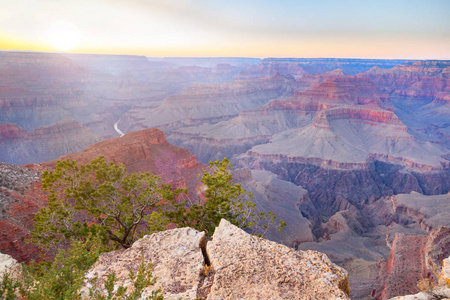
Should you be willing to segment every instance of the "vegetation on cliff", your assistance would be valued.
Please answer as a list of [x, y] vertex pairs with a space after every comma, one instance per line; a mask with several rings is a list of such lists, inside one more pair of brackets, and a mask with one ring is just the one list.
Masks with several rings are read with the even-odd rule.
[[[231, 165], [227, 159], [210, 163], [210, 170], [205, 170], [202, 176], [200, 190], [204, 196], [200, 203], [193, 203], [182, 198], [187, 194], [187, 189], [173, 189], [170, 184], [163, 184], [158, 176], [147, 173], [128, 173], [124, 165], [105, 162], [104, 157], [99, 157], [84, 165], [78, 165], [75, 160], [58, 161], [54, 171], [45, 171], [42, 175], [43, 189], [49, 193], [49, 202], [47, 207], [43, 207], [35, 217], [35, 228], [31, 233], [34, 242], [53, 247], [61, 242], [66, 243], [72, 239], [85, 240], [89, 235], [100, 236], [105, 246], [129, 248], [135, 241], [146, 234], [167, 229], [167, 224], [174, 224], [178, 227], [189, 226], [212, 235], [215, 228], [223, 217], [241, 228], [251, 227], [264, 229], [259, 234], [264, 234], [270, 226], [275, 226], [276, 217], [272, 212], [267, 213], [256, 211], [254, 203], [248, 200], [252, 195], [242, 188], [240, 184], [232, 182]], [[278, 224], [278, 230], [282, 229], [285, 223], [281, 220]]]
[[[85, 282], [84, 274], [98, 258], [100, 253], [119, 248], [129, 248], [137, 240], [147, 234], [164, 230], [171, 224], [180, 227], [192, 227], [211, 236], [223, 218], [242, 228], [253, 228], [253, 232], [263, 236], [271, 226], [281, 231], [286, 224], [282, 221], [276, 222], [276, 217], [272, 212], [266, 213], [257, 211], [253, 202], [248, 200], [253, 196], [239, 184], [232, 181], [231, 164], [227, 159], [210, 163], [210, 170], [205, 170], [201, 178], [201, 185], [198, 190], [202, 196], [200, 202], [193, 202], [187, 199], [187, 189], [173, 189], [171, 185], [162, 183], [160, 177], [147, 173], [129, 173], [123, 164], [109, 163], [101, 156], [82, 166], [73, 160], [58, 161], [53, 171], [44, 171], [42, 175], [42, 187], [48, 194], [48, 206], [41, 208], [34, 218], [34, 229], [31, 233], [31, 241], [45, 247], [53, 252], [58, 248], [63, 249], [58, 252], [53, 260], [44, 260], [39, 263], [33, 262], [24, 267], [22, 278], [18, 281], [8, 276], [4, 277], [0, 287], [0, 297], [12, 299], [19, 295], [25, 299], [82, 299], [81, 288]], [[114, 273], [109, 277], [106, 286], [106, 295], [90, 290], [89, 299], [138, 299], [145, 287], [154, 284], [150, 266], [142, 265], [136, 274], [131, 274], [134, 286], [130, 295], [124, 287], [113, 290], [115, 279]], [[148, 299], [163, 299], [156, 290]]]
[[[140, 263], [137, 274], [132, 272], [129, 275], [132, 285], [131, 290], [122, 285], [115, 289], [114, 286], [117, 280], [115, 273], [111, 273], [107, 280], [104, 293], [101, 293], [93, 288], [81, 289], [87, 283], [91, 286], [95, 285], [97, 278], [85, 279], [85, 274], [89, 269], [97, 260], [102, 250], [101, 244], [97, 238], [89, 237], [83, 242], [72, 240], [70, 247], [66, 250], [60, 250], [53, 260], [45, 260], [39, 263], [32, 262], [27, 266], [24, 265], [21, 275], [11, 276], [11, 274], [6, 274], [0, 282], [0, 299], [12, 300], [16, 299], [39, 300], [45, 299], [50, 300], [79, 300], [83, 299], [104, 300], [132, 300], [141, 299], [142, 293], [145, 287], [155, 284], [156, 280], [152, 274], [152, 266], [144, 263]], [[148, 300], [163, 300], [159, 290], [155, 290], [152, 294], [147, 297]]]

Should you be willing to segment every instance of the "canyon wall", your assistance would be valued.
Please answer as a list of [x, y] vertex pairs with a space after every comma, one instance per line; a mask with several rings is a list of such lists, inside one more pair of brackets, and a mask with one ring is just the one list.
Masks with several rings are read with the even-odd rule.
[[[254, 193], [258, 207], [276, 212], [290, 223], [280, 241], [295, 248], [320, 250], [327, 253], [332, 260], [349, 269], [353, 299], [383, 298], [402, 292], [415, 292], [413, 281], [424, 273], [437, 274], [429, 262], [432, 255], [422, 253], [429, 243], [427, 235], [440, 226], [448, 226], [446, 196], [450, 189], [450, 128], [448, 118], [450, 110], [449, 61], [317, 59], [152, 59], [136, 56], [71, 55], [3, 52], [0, 56], [0, 161], [22, 164], [55, 160], [62, 155], [78, 152], [100, 141], [116, 137], [122, 132], [158, 127], [165, 132], [168, 141], [187, 150], [168, 145], [162, 132], [153, 130], [142, 133], [131, 133], [70, 157], [83, 161], [102, 154], [137, 171], [153, 171], [175, 185], [186, 186], [193, 192], [199, 179], [192, 174], [201, 173], [202, 163], [226, 157], [242, 170], [235, 175]], [[397, 278], [409, 265], [417, 270], [397, 287], [390, 286], [386, 278]], [[421, 245], [409, 259], [404, 244], [409, 237]], [[426, 266], [395, 262], [395, 257], [428, 262]]]

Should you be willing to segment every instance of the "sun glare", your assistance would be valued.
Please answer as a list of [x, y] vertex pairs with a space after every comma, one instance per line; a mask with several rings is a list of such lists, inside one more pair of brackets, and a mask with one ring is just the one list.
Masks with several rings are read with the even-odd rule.
[[47, 30], [47, 39], [50, 45], [54, 48], [59, 51], [67, 51], [72, 49], [78, 45], [80, 40], [80, 33], [77, 27], [73, 24], [67, 21], [58, 21], [50, 24]]

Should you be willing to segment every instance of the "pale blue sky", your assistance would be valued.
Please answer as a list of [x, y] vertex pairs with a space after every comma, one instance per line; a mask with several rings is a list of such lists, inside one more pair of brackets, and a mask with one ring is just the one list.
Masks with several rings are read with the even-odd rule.
[[[73, 52], [116, 53], [141, 54], [152, 56], [198, 56], [309, 57], [363, 57], [386, 58], [429, 58], [450, 59], [450, 0], [379, 0], [375, 1], [353, 0], [280, 1], [272, 0], [130, 0], [126, 1], [100, 0], [0, 0], [0, 49], [48, 50], [62, 50], [63, 44]], [[65, 39], [65, 45], [60, 39]]]

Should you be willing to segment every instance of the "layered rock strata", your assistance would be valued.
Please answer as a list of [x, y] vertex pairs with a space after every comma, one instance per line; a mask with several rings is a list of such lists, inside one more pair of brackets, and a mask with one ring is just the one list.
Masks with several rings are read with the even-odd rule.
[[22, 128], [14, 124], [4, 123], [0, 123], [0, 161], [9, 162], [16, 164], [20, 164], [37, 163], [54, 159], [65, 154], [79, 151], [101, 140], [97, 135], [93, 134], [89, 129], [77, 122], [72, 118], [67, 118], [50, 125], [39, 127], [31, 131], [26, 131]]
[[277, 74], [271, 77], [250, 81], [237, 81], [230, 84], [210, 85], [194, 85], [185, 90], [183, 94], [166, 98], [162, 104], [157, 108], [152, 110], [131, 110], [123, 117], [123, 125], [125, 130], [155, 127], [162, 128], [168, 131], [190, 125], [205, 123], [214, 123], [225, 119], [229, 119], [246, 109], [255, 108], [264, 104], [271, 100], [282, 96], [285, 92], [289, 93], [288, 86], [293, 80]]
[[[82, 165], [91, 161], [91, 160], [100, 156], [104, 156], [107, 161], [124, 164], [129, 172], [149, 172], [162, 178], [166, 183], [170, 183], [176, 188], [188, 188], [194, 194], [199, 182], [197, 175], [201, 172], [204, 165], [197, 162], [196, 156], [185, 149], [174, 146], [168, 143], [164, 132], [157, 129], [149, 129], [136, 132], [129, 132], [122, 137], [103, 141], [89, 147], [79, 152], [66, 155], [59, 157], [59, 160], [73, 159]], [[53, 168], [56, 164], [56, 160], [42, 164], [43, 166]]]

